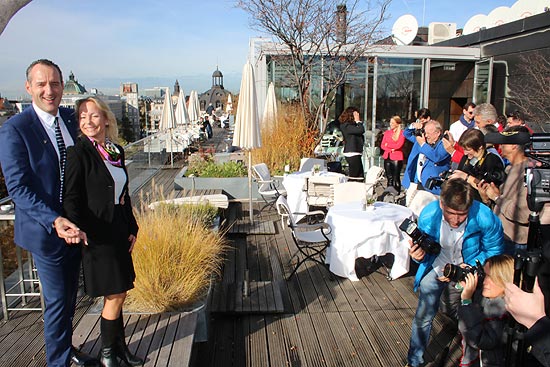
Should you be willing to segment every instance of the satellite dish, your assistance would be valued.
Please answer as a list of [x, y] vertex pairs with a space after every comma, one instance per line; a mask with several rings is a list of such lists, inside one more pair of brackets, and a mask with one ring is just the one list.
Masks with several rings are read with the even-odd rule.
[[511, 13], [515, 19], [522, 19], [538, 14], [545, 12], [545, 7], [550, 7], [550, 0], [519, 0], [511, 6]]
[[394, 41], [397, 45], [409, 45], [415, 38], [417, 34], [418, 28], [418, 23], [415, 17], [409, 13], [398, 18], [394, 24], [392, 28], [392, 37]]
[[501, 6], [494, 9], [487, 15], [487, 19], [486, 26], [488, 28], [495, 27], [507, 23], [511, 21], [511, 9], [505, 6]]
[[471, 34], [480, 31], [482, 27], [483, 28], [487, 27], [487, 16], [483, 14], [479, 14], [472, 16], [466, 23], [463, 29], [463, 35]]

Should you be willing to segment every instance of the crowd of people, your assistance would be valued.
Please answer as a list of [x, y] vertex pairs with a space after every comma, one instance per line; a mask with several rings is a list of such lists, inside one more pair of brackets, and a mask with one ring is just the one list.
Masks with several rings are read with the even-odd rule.
[[[418, 218], [418, 228], [441, 245], [439, 254], [429, 253], [411, 241], [410, 256], [418, 265], [414, 286], [419, 295], [418, 305], [413, 319], [407, 366], [424, 366], [424, 353], [428, 344], [433, 319], [439, 309], [455, 320], [462, 336], [463, 352], [461, 366], [504, 366], [507, 358], [520, 358], [517, 349], [513, 357], [506, 348], [508, 335], [505, 330], [511, 316], [529, 329], [524, 335], [529, 348], [524, 365], [537, 365], [550, 366], [550, 332], [546, 328], [550, 322], [546, 314], [550, 300], [544, 301], [545, 286], [542, 291], [536, 283], [533, 293], [524, 292], [513, 284], [514, 257], [525, 256], [529, 238], [530, 210], [527, 199], [528, 190], [524, 178], [527, 167], [532, 164], [525, 153], [526, 135], [534, 132], [526, 125], [524, 117], [518, 110], [499, 117], [496, 110], [490, 103], [475, 104], [471, 102], [464, 105], [460, 118], [445, 131], [440, 123], [432, 118], [430, 109], [424, 108], [417, 111], [415, 121], [405, 127], [400, 116], [392, 116], [379, 144], [388, 186], [399, 192], [404, 188], [408, 192], [430, 192], [434, 200], [422, 209]], [[346, 147], [344, 154], [350, 165], [350, 176], [363, 177], [362, 166], [355, 162], [361, 156], [360, 137], [365, 131], [356, 108], [350, 107], [339, 117]], [[445, 270], [445, 266], [455, 266], [461, 269], [470, 269], [462, 279], [453, 279]], [[538, 217], [543, 224], [550, 224], [543, 207]], [[405, 147], [407, 140], [413, 146], [407, 155]], [[548, 286], [550, 282], [544, 274], [541, 282]], [[521, 301], [530, 304], [530, 308], [520, 307]]]
[[[503, 366], [507, 357], [505, 328], [510, 315], [528, 329], [524, 336], [529, 348], [529, 365], [550, 366], [550, 320], [547, 315], [550, 296], [545, 299], [547, 275], [534, 283], [533, 292], [525, 292], [513, 284], [514, 257], [523, 254], [529, 244], [529, 226], [532, 209], [528, 204], [524, 173], [530, 162], [525, 153], [525, 136], [533, 133], [517, 110], [500, 120], [493, 105], [467, 103], [459, 119], [446, 132], [426, 107], [418, 111], [414, 122], [404, 128], [401, 116], [392, 116], [381, 140], [387, 183], [400, 193], [401, 189], [427, 191], [434, 195], [435, 200], [425, 206], [418, 216], [418, 228], [439, 243], [440, 249], [434, 253], [411, 241], [410, 256], [418, 265], [413, 288], [419, 292], [418, 305], [412, 323], [407, 366], [423, 366], [433, 320], [439, 308], [456, 321], [463, 338], [462, 366]], [[91, 365], [118, 367], [121, 360], [131, 366], [143, 365], [144, 360], [130, 352], [125, 342], [123, 308], [127, 292], [134, 287], [135, 275], [131, 254], [140, 229], [132, 212], [123, 148], [117, 144], [117, 122], [108, 106], [100, 98], [88, 97], [77, 102], [74, 111], [60, 106], [63, 90], [62, 70], [50, 60], [41, 59], [32, 63], [26, 71], [26, 89], [32, 98], [32, 106], [7, 121], [0, 130], [0, 161], [9, 193], [15, 205], [15, 243], [33, 254], [45, 302], [44, 333], [48, 366]], [[92, 297], [104, 297], [100, 325], [102, 347], [98, 358], [87, 355], [72, 346], [72, 325], [81, 263], [83, 268], [85, 291]], [[359, 179], [365, 176], [362, 161], [365, 127], [357, 107], [348, 107], [338, 119], [345, 143], [344, 155], [349, 165], [349, 177]], [[211, 137], [211, 125], [205, 118], [204, 130]], [[413, 147], [407, 157], [404, 151], [406, 140]], [[539, 214], [542, 224], [547, 223], [543, 209]], [[449, 268], [463, 275], [456, 278]], [[407, 163], [401, 180], [405, 158]]]

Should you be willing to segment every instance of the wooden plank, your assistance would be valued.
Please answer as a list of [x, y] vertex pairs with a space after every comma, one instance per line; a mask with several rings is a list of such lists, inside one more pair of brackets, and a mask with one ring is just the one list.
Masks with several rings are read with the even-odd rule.
[[353, 367], [366, 364], [362, 364], [357, 352], [352, 342], [351, 338], [341, 317], [341, 313], [325, 313], [329, 328], [334, 338], [336, 349], [342, 357], [343, 366]]
[[288, 353], [288, 349], [285, 343], [285, 335], [281, 319], [277, 316], [268, 315], [265, 319], [266, 323], [266, 331], [268, 350], [269, 361], [271, 366], [287, 366], [291, 365]]
[[[146, 329], [147, 332], [155, 332], [152, 336], [150, 344], [147, 350], [145, 345], [141, 343], [138, 352], [140, 356], [146, 356], [145, 361], [144, 367], [151, 367], [156, 366], [157, 360], [159, 356], [161, 349], [163, 345], [164, 337], [167, 330], [170, 319], [170, 315], [166, 313], [161, 314], [157, 324], [156, 329], [151, 324], [151, 329]], [[144, 350], [147, 353], [143, 354]]]
[[[157, 328], [162, 328], [161, 319], [161, 314], [155, 314], [149, 316], [149, 321], [143, 332], [139, 345], [136, 344], [137, 348], [131, 350], [137, 355], [147, 361], [148, 357], [148, 352], [154, 339], [155, 333], [157, 330]], [[128, 338], [130, 331], [128, 326], [126, 329], [126, 337]]]
[[265, 330], [265, 319], [261, 316], [256, 316], [254, 315], [247, 318], [249, 321], [249, 331], [248, 338], [250, 347], [249, 360], [251, 367], [258, 366], [269, 366], [269, 361], [267, 351], [268, 349], [267, 344], [267, 340]]
[[284, 315], [281, 319], [281, 323], [284, 330], [285, 336], [285, 343], [290, 361], [290, 366], [297, 367], [304, 367], [308, 366], [306, 359], [306, 351], [302, 343], [302, 338], [300, 334], [296, 320], [296, 316], [292, 314], [288, 315]]
[[345, 328], [350, 338], [358, 357], [360, 362], [356, 366], [382, 367], [387, 366], [380, 359], [362, 328], [362, 325], [353, 312], [342, 312], [340, 315]]
[[170, 314], [168, 322], [165, 328], [164, 339], [161, 345], [159, 350], [155, 367], [169, 367], [170, 356], [172, 348], [172, 343], [174, 340], [177, 330], [179, 316], [174, 314]]
[[195, 332], [197, 321], [197, 312], [192, 313], [183, 313], [179, 314], [179, 322], [175, 338], [172, 342], [172, 351], [169, 366], [188, 366], [191, 358], [191, 354]]
[[333, 334], [335, 325], [330, 325], [327, 319], [327, 315], [331, 312], [325, 313], [314, 313], [310, 314], [315, 331], [323, 356], [323, 361], [328, 366], [344, 366], [344, 361], [339, 349], [339, 343], [335, 338]]
[[323, 352], [319, 343], [317, 340], [315, 328], [311, 319], [311, 314], [306, 313], [302, 313], [295, 318], [301, 338], [302, 343], [304, 350], [305, 364], [310, 367], [317, 366], [328, 366], [325, 362]]

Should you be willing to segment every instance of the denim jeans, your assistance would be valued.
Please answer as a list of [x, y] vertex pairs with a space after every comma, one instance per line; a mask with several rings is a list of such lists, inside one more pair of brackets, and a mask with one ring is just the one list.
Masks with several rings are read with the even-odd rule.
[[412, 329], [409, 349], [407, 359], [409, 365], [416, 367], [423, 363], [423, 355], [427, 346], [432, 326], [432, 322], [438, 310], [441, 296], [445, 289], [450, 283], [438, 281], [436, 272], [432, 269], [421, 281], [419, 288], [419, 298], [418, 305], [415, 316], [412, 323]]

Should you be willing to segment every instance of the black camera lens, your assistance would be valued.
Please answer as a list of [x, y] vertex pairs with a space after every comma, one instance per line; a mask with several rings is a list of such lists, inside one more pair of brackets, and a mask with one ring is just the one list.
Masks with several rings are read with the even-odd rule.
[[460, 266], [449, 263], [447, 264], [446, 264], [443, 271], [443, 275], [448, 278], [452, 281], [457, 282], [464, 280], [467, 273]]

